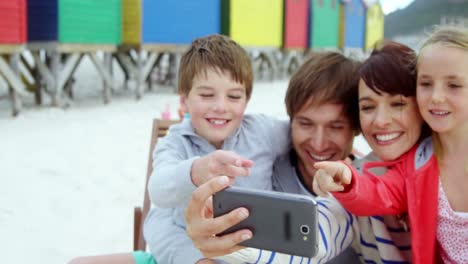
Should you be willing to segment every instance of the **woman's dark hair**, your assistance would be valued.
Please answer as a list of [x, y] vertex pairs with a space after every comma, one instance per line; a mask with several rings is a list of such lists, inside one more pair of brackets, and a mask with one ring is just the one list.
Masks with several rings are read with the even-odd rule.
[[374, 49], [370, 56], [361, 66], [359, 70], [359, 77], [365, 82], [368, 87], [378, 94], [385, 93], [392, 95], [402, 94], [406, 97], [416, 95], [416, 80], [417, 76], [416, 71], [416, 59], [417, 57], [415, 51], [405, 45], [394, 42], [384, 42], [382, 46], [379, 48]]

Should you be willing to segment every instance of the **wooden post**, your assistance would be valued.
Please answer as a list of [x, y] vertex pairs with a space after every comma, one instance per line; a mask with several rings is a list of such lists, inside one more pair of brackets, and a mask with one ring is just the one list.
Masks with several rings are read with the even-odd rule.
[[[9, 85], [10, 96], [12, 104], [12, 114], [13, 116], [17, 116], [22, 108], [22, 104], [18, 94], [12, 85]], [[19, 76], [20, 72], [19, 65], [20, 58], [20, 54], [19, 53], [15, 53], [10, 55], [10, 66], [13, 72], [16, 76]]]

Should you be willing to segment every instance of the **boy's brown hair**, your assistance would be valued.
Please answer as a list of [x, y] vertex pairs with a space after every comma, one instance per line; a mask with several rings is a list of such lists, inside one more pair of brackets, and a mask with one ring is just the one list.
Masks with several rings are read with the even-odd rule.
[[221, 73], [229, 73], [234, 81], [241, 83], [246, 87], [246, 95], [248, 100], [250, 98], [252, 91], [253, 73], [250, 59], [246, 51], [236, 42], [225, 36], [216, 34], [195, 39], [187, 51], [182, 56], [179, 69], [178, 90], [179, 94], [187, 96], [192, 88], [193, 79], [200, 74], [206, 74], [207, 69], [212, 69]]
[[359, 76], [358, 75], [359, 62], [347, 58], [342, 54], [335, 52], [324, 52], [314, 54], [303, 63], [290, 79], [289, 85], [286, 94], [285, 101], [287, 112], [291, 121], [297, 113], [305, 107], [311, 105], [318, 105], [328, 103], [340, 104], [344, 105], [344, 112], [351, 123], [352, 128], [357, 134], [359, 130], [358, 89]]

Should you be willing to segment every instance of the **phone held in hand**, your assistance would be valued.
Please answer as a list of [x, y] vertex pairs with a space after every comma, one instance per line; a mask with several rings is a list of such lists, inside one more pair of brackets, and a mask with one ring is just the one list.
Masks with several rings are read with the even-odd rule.
[[249, 217], [238, 224], [229, 228], [218, 235], [222, 235], [234, 232], [243, 229], [250, 229], [253, 233], [252, 239], [244, 241], [241, 245], [248, 247], [258, 248], [293, 255], [308, 257], [313, 257], [317, 252], [317, 202], [312, 198], [307, 196], [280, 192], [250, 189], [231, 186], [215, 194], [213, 198], [213, 209], [215, 217], [223, 215], [237, 208], [242, 207], [247, 208], [249, 212]]

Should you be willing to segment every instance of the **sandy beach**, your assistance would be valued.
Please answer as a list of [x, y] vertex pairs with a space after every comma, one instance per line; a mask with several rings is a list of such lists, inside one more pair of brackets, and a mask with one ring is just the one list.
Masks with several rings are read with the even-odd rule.
[[[26, 98], [24, 111], [16, 118], [10, 117], [9, 104], [4, 98], [0, 100], [0, 194], [0, 244], [3, 254], [1, 263], [40, 263], [55, 264], [64, 263], [76, 256], [131, 251], [133, 241], [133, 207], [142, 203], [152, 119], [158, 118], [169, 103], [174, 118], [178, 105], [178, 97], [168, 89], [149, 92], [139, 101], [135, 100], [133, 90], [117, 89], [111, 104], [103, 105], [100, 93], [100, 81], [94, 70], [84, 67], [79, 68], [75, 92], [75, 99], [68, 109], [32, 106], [32, 98]], [[283, 101], [287, 80], [255, 83], [253, 95], [247, 113], [263, 113], [287, 119]], [[361, 137], [354, 145], [364, 153], [369, 150]], [[3, 96], [5, 91], [0, 90]]]

